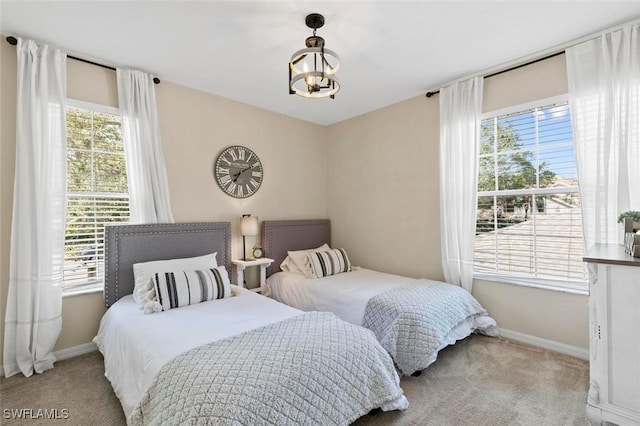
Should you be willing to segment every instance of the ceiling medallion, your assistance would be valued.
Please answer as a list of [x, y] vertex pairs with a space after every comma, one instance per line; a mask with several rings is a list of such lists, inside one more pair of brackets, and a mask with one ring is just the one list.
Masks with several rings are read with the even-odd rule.
[[340, 64], [338, 55], [331, 50], [325, 48], [325, 40], [321, 37], [316, 35], [316, 30], [324, 25], [324, 17], [316, 12], [307, 16], [305, 20], [306, 25], [313, 30], [313, 35], [305, 39], [306, 48], [298, 51], [293, 54], [289, 63], [289, 93], [308, 98], [324, 98], [328, 97], [333, 99], [341, 87], [335, 75]]

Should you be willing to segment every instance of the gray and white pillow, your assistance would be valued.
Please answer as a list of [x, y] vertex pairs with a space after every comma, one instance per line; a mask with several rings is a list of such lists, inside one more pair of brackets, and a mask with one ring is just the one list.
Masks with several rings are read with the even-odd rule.
[[[185, 271], [174, 271], [158, 272], [151, 276], [156, 297], [154, 306], [148, 311], [154, 312], [163, 311], [212, 300], [221, 299], [232, 296], [230, 281], [225, 266], [218, 266], [214, 268]], [[144, 313], [149, 313], [146, 308]]]
[[183, 258], [137, 263], [133, 265], [134, 279], [135, 281], [133, 295], [134, 300], [141, 309], [147, 311], [150, 306], [153, 306], [148, 303], [156, 301], [156, 295], [152, 281], [152, 275], [157, 272], [174, 271], [193, 270], [208, 269], [217, 267], [217, 252], [206, 255], [188, 258]]
[[299, 274], [309, 278], [314, 278], [314, 275], [310, 268], [307, 256], [307, 253], [311, 252], [331, 250], [330, 246], [326, 243], [321, 246], [313, 249], [309, 249], [294, 251], [287, 251], [288, 255], [281, 264], [280, 267], [282, 271]]
[[325, 251], [311, 252], [307, 254], [307, 260], [313, 274], [313, 278], [320, 278], [341, 273], [352, 271], [352, 267], [347, 254], [345, 250], [341, 248]]

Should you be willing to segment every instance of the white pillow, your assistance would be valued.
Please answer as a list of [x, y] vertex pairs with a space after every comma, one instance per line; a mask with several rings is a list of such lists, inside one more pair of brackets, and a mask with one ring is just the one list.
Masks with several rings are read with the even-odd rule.
[[158, 272], [177, 271], [205, 269], [214, 268], [218, 266], [216, 258], [218, 252], [196, 257], [175, 259], [138, 263], [133, 265], [134, 279], [134, 285], [133, 298], [141, 309], [147, 302], [155, 300], [156, 296], [151, 280], [152, 275]]
[[163, 311], [203, 302], [231, 297], [232, 293], [228, 274], [224, 266], [219, 266], [212, 268], [199, 270], [158, 272], [152, 275], [151, 281], [156, 295], [156, 300], [146, 302], [143, 308], [145, 314]]
[[288, 251], [288, 255], [280, 266], [281, 270], [305, 276], [309, 278], [314, 278], [315, 276], [308, 261], [307, 254], [311, 252], [326, 251], [331, 249], [327, 243], [317, 248], [295, 251]]
[[291, 259], [288, 255], [280, 265], [280, 269], [285, 272], [292, 272], [292, 268], [296, 268]]

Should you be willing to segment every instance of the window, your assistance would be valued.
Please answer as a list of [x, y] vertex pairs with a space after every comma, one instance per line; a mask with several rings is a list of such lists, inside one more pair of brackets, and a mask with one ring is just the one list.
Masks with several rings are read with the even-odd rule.
[[124, 149], [122, 139], [121, 118], [116, 109], [97, 105], [70, 101], [67, 110], [67, 217], [65, 243], [65, 259], [63, 275], [63, 287], [65, 291], [73, 291], [97, 288], [102, 288], [104, 276], [104, 225], [108, 223], [127, 223], [129, 216], [129, 200]]
[[587, 291], [586, 269], [582, 261], [583, 245], [580, 203], [569, 106], [566, 100], [556, 98], [533, 106], [523, 107], [490, 115], [482, 121], [479, 156], [478, 197], [474, 265], [475, 277], [583, 292]]

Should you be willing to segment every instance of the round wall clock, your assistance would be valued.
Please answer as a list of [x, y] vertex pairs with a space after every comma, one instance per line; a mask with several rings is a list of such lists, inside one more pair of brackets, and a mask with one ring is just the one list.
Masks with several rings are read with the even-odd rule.
[[214, 167], [214, 175], [219, 186], [226, 194], [236, 198], [245, 198], [250, 196], [257, 192], [261, 185], [263, 178], [263, 166], [257, 155], [251, 150], [242, 146], [230, 146], [222, 151], [217, 158]]

